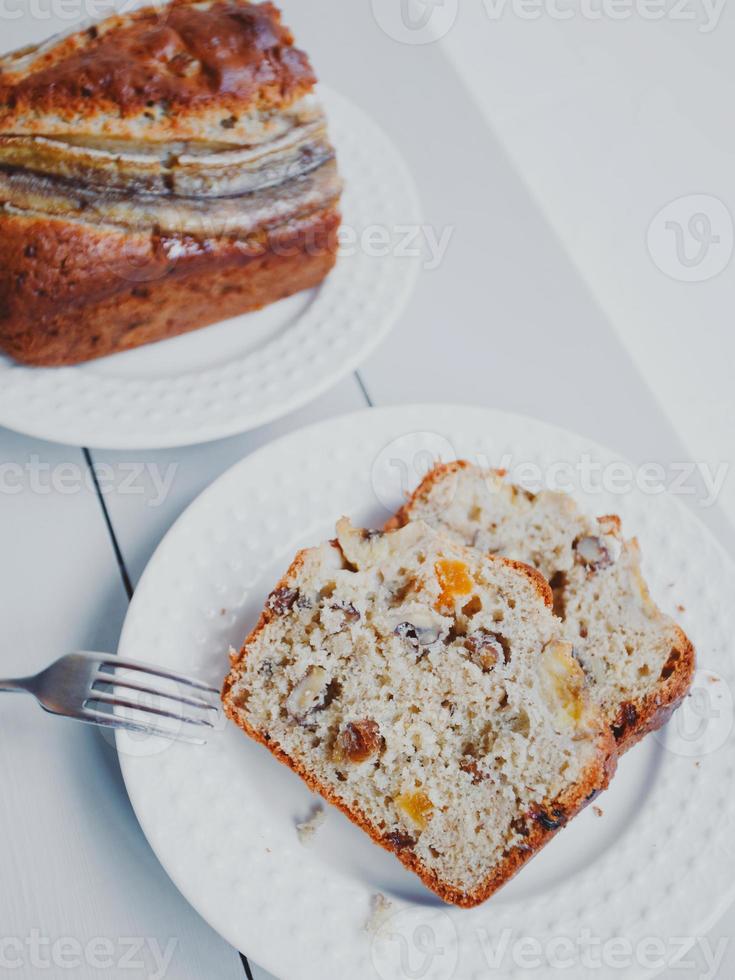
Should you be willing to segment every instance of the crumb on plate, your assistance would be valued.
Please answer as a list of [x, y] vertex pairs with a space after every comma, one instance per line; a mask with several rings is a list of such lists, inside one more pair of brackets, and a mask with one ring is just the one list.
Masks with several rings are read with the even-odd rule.
[[296, 824], [296, 829], [300, 842], [305, 846], [309, 846], [319, 828], [324, 822], [326, 818], [326, 813], [324, 809], [321, 805], [317, 805], [308, 818], [304, 821]]
[[365, 925], [365, 931], [373, 935], [377, 934], [380, 929], [390, 916], [393, 908], [393, 903], [389, 900], [380, 892], [372, 896], [371, 903], [371, 914]]

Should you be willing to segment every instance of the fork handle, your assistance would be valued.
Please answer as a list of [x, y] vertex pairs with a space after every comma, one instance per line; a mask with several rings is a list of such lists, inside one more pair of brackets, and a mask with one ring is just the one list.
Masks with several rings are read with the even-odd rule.
[[27, 681], [24, 679], [19, 679], [15, 680], [0, 680], [0, 692], [6, 691], [9, 692], [28, 692]]

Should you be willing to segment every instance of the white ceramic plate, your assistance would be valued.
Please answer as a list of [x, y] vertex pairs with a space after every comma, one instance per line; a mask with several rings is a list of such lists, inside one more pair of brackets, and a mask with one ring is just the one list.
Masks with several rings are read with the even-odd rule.
[[410, 173], [391, 141], [366, 114], [339, 95], [321, 90], [346, 187], [342, 205], [345, 237], [337, 266], [322, 285], [264, 309], [162, 342], [73, 367], [50, 369], [24, 367], [0, 355], [0, 425], [54, 441], [99, 448], [131, 449], [160, 448], [202, 442], [245, 431], [284, 415], [311, 400], [349, 373], [373, 350], [396, 322], [413, 288], [421, 262], [414, 246], [406, 248], [406, 228], [420, 227], [418, 199]]
[[[695, 692], [664, 732], [650, 737], [622, 759], [611, 789], [598, 800], [602, 815], [589, 808], [550, 844], [516, 879], [483, 906], [469, 912], [443, 906], [406, 869], [331, 808], [312, 848], [300, 845], [294, 823], [308, 815], [313, 798], [298, 778], [228, 722], [202, 749], [123, 736], [118, 741], [125, 780], [143, 829], [165, 868], [188, 900], [226, 939], [283, 980], [387, 980], [516, 977], [535, 961], [537, 977], [551, 974], [554, 961], [566, 963], [565, 977], [653, 975], [687, 951], [682, 938], [702, 936], [732, 899], [735, 817], [732, 702], [735, 624], [730, 561], [689, 510], [670, 496], [648, 496], [641, 491], [612, 492], [575, 493], [591, 513], [620, 512], [628, 532], [640, 536], [652, 591], [664, 608], [676, 614], [699, 648], [699, 672]], [[298, 547], [330, 537], [336, 518], [345, 513], [366, 524], [379, 527], [437, 456], [502, 464], [533, 487], [534, 472], [560, 474], [559, 463], [614, 462], [613, 454], [578, 437], [530, 419], [467, 407], [426, 406], [372, 410], [319, 424], [265, 447], [230, 470], [191, 506], [158, 549], [136, 592], [122, 636], [120, 655], [156, 660], [220, 683], [227, 669], [227, 646], [240, 645], [270, 590]], [[364, 930], [372, 898], [379, 891], [393, 903], [392, 915], [376, 937]]]

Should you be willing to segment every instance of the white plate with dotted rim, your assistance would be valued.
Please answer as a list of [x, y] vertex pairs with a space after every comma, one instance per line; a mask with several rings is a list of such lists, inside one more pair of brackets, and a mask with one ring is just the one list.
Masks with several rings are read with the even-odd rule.
[[360, 364], [387, 334], [402, 312], [417, 278], [421, 261], [417, 246], [405, 247], [407, 229], [420, 226], [420, 209], [413, 179], [393, 143], [364, 112], [336, 93], [324, 88], [320, 91], [329, 119], [329, 126], [345, 188], [342, 204], [344, 238], [336, 267], [320, 286], [273, 304], [267, 308], [173, 338], [77, 366], [51, 369], [22, 366], [0, 354], [0, 424], [27, 434], [59, 442], [109, 449], [151, 449], [199, 443], [243, 432], [282, 416], [321, 394]]
[[[308, 815], [314, 799], [298, 778], [228, 722], [201, 748], [118, 735], [121, 764], [131, 800], [152, 847], [181, 892], [223, 937], [283, 980], [405, 980], [528, 976], [523, 967], [540, 955], [541, 976], [561, 959], [567, 977], [655, 975], [687, 951], [680, 938], [703, 936], [734, 898], [735, 822], [732, 691], [735, 675], [731, 561], [694, 515], [671, 495], [650, 496], [638, 489], [614, 493], [573, 491], [590, 514], [620, 512], [626, 532], [640, 537], [651, 591], [665, 609], [678, 617], [698, 648], [699, 664], [695, 692], [662, 733], [650, 736], [623, 758], [610, 789], [557, 836], [511, 883], [478, 909], [467, 911], [446, 907], [391, 856], [331, 807], [310, 848], [299, 843], [294, 824]], [[494, 411], [464, 407], [421, 406], [370, 410], [319, 424], [264, 447], [226, 473], [188, 509], [157, 550], [135, 594], [121, 639], [120, 655], [154, 660], [220, 684], [227, 669], [227, 647], [240, 645], [270, 591], [298, 547], [332, 536], [335, 520], [343, 513], [368, 526], [380, 526], [435, 458], [465, 457], [485, 465], [501, 464], [529, 484], [529, 464], [543, 475], [588, 458], [604, 467], [619, 461], [610, 451], [544, 423]], [[375, 935], [364, 930], [377, 892], [391, 901], [391, 913]], [[588, 964], [596, 955], [603, 959], [593, 971]]]

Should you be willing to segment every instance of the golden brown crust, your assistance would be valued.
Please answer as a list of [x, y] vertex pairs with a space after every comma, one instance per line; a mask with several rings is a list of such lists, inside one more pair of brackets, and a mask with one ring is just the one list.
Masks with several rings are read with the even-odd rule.
[[541, 573], [536, 569], [518, 560], [505, 558], [501, 556], [488, 556], [494, 558], [494, 560], [498, 560], [522, 573], [531, 583], [536, 589], [548, 608], [553, 608], [553, 592], [550, 585]]
[[[238, 654], [232, 657], [231, 670], [224, 682], [221, 697], [226, 715], [249, 736], [266, 747], [278, 760], [297, 774], [311, 789], [340, 810], [376, 843], [393, 854], [429, 888], [446, 902], [465, 908], [472, 908], [482, 903], [507, 882], [564, 826], [607, 786], [616, 769], [617, 757], [614, 739], [609, 731], [601, 731], [598, 743], [598, 755], [575, 786], [554, 800], [546, 802], [523, 816], [525, 843], [511, 849], [503, 860], [477, 888], [470, 892], [461, 891], [441, 881], [433, 871], [423, 864], [411, 848], [398, 846], [387, 834], [374, 825], [359, 808], [349, 806], [299, 762], [289, 755], [267, 735], [256, 730], [242, 718], [231, 693], [247, 657], [248, 648], [277, 614], [266, 605], [257, 623]], [[288, 570], [275, 587], [274, 591], [295, 585], [308, 552], [308, 548], [297, 554]], [[521, 563], [503, 560], [527, 574], [544, 599], [548, 586], [541, 575]], [[333, 547], [339, 548], [337, 542], [331, 542]]]
[[253, 310], [320, 283], [333, 266], [336, 255], [339, 212], [333, 207], [270, 233], [244, 241], [225, 239], [198, 241], [192, 238], [160, 237], [38, 215], [0, 213], [0, 349], [23, 363], [50, 366], [72, 364], [150, 343]]
[[[669, 676], [663, 676], [657, 688], [642, 698], [624, 703], [611, 726], [617, 743], [619, 755], [624, 753], [650, 732], [661, 728], [684, 699], [692, 683], [696, 662], [695, 649], [685, 633], [676, 626], [677, 639], [664, 670]], [[412, 510], [416, 503], [429, 497], [435, 485], [450, 475], [471, 467], [468, 461], [458, 460], [444, 464], [439, 464], [427, 474], [400, 509], [385, 525], [385, 530], [393, 530], [409, 524]], [[621, 531], [622, 523], [619, 515], [605, 515], [597, 520], [613, 523], [617, 530]], [[498, 476], [505, 477], [505, 471], [493, 470]]]
[[129, 135], [130, 120], [140, 121], [149, 139], [196, 138], [196, 130], [189, 132], [188, 119], [213, 111], [219, 112], [223, 140], [233, 127], [232, 114], [283, 109], [311, 90], [316, 80], [306, 54], [293, 46], [293, 34], [282, 25], [279, 10], [271, 3], [252, 4], [244, 0], [215, 0], [207, 8], [193, 0], [177, 0], [162, 9], [151, 7], [123, 15], [114, 15], [98, 25], [66, 37], [32, 55], [23, 52], [0, 59], [0, 133], [69, 133], [71, 122], [99, 120], [93, 129], [99, 133]]

